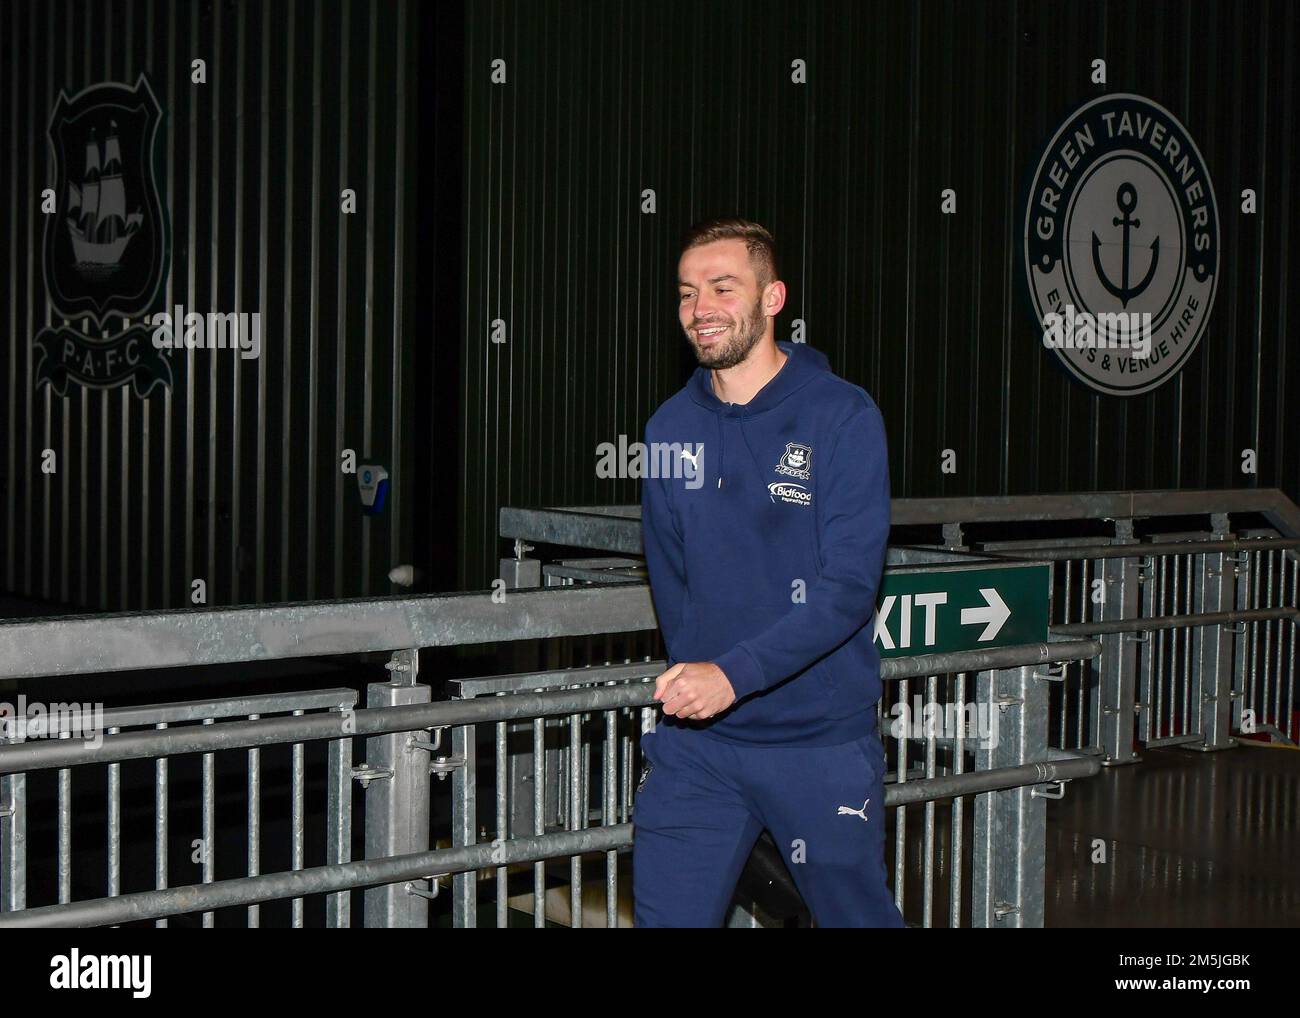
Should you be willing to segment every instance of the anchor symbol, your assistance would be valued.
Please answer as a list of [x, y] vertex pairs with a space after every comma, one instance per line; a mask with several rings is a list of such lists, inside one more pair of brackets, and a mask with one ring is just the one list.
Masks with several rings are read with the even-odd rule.
[[1117, 206], [1124, 215], [1113, 219], [1113, 225], [1122, 226], [1122, 277], [1120, 286], [1114, 285], [1104, 271], [1100, 257], [1100, 242], [1095, 232], [1092, 236], [1092, 252], [1095, 271], [1106, 290], [1122, 301], [1122, 306], [1126, 307], [1129, 300], [1141, 294], [1149, 286], [1157, 266], [1159, 255], [1159, 237], [1155, 238], [1150, 245], [1151, 257], [1145, 277], [1134, 287], [1129, 287], [1130, 259], [1129, 230], [1140, 227], [1141, 221], [1130, 216], [1137, 204], [1136, 190], [1131, 183], [1125, 182], [1117, 190], [1116, 196]]

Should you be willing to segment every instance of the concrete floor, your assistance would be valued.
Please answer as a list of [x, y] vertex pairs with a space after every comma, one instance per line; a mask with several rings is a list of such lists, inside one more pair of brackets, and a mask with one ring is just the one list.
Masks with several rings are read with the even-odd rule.
[[[1094, 778], [1069, 783], [1065, 799], [1048, 803], [1046, 921], [1048, 927], [1300, 927], [1300, 750], [1245, 746], [1212, 754], [1177, 748], [1144, 750], [1140, 764], [1104, 770]], [[1097, 841], [1103, 846], [1106, 862], [1093, 862]]]

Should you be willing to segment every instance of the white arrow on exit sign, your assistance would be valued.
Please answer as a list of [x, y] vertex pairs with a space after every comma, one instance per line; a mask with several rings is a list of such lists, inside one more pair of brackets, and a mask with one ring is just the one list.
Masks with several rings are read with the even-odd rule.
[[985, 628], [977, 639], [982, 642], [994, 639], [1012, 613], [994, 587], [983, 587], [979, 589], [986, 602], [986, 607], [961, 608], [960, 619], [962, 625], [986, 623]]

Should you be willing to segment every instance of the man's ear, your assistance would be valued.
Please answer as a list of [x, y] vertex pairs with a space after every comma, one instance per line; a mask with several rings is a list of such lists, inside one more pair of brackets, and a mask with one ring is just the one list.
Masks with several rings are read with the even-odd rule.
[[774, 317], [782, 310], [787, 297], [785, 284], [781, 280], [777, 280], [768, 285], [764, 301], [764, 311], [767, 316]]

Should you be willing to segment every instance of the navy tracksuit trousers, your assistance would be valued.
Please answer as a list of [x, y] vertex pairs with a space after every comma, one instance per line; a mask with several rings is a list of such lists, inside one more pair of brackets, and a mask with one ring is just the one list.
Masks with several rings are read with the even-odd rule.
[[748, 747], [661, 722], [657, 730], [641, 736], [647, 767], [634, 801], [633, 883], [636, 927], [718, 927], [724, 920], [740, 874], [763, 828], [769, 831], [818, 927], [903, 927], [902, 919], [887, 885], [884, 857], [884, 748], [876, 731], [842, 745], [819, 747]]

